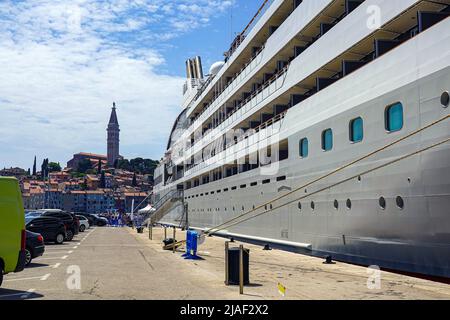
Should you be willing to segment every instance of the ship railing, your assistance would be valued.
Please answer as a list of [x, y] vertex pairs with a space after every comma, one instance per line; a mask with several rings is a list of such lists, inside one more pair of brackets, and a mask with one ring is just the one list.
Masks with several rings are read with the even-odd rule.
[[[241, 69], [238, 73], [237, 72], [231, 81], [227, 83], [224, 87], [212, 101], [206, 105], [204, 109], [193, 119], [191, 126], [198, 125], [211, 115], [209, 111], [210, 111], [216, 106], [235, 88], [259, 65], [262, 60], [262, 54], [265, 47], [264, 44]], [[208, 81], [200, 90], [199, 96], [204, 89], [212, 81]], [[195, 103], [198, 98], [193, 100], [192, 104]]]
[[159, 199], [154, 205], [154, 211], [149, 214], [144, 220], [148, 222], [153, 223], [158, 221], [163, 218], [168, 211], [170, 211], [165, 207], [170, 203], [178, 203], [176, 202], [182, 203], [184, 195], [184, 191], [180, 190], [176, 189], [178, 190], [172, 190]]
[[[201, 163], [191, 165], [189, 169], [185, 172], [185, 176], [188, 176], [206, 168], [212, 164], [218, 163], [216, 161], [212, 161], [209, 163], [211, 159], [216, 157], [223, 158], [225, 152], [231, 152], [228, 150], [233, 147], [237, 148], [232, 152], [236, 154], [254, 144], [259, 142], [259, 139], [263, 137], [268, 138], [278, 133], [282, 125], [281, 121], [286, 117], [287, 111], [282, 113], [262, 124], [258, 127], [254, 129], [249, 130], [249, 132], [239, 138], [236, 142], [232, 144], [226, 145], [224, 149], [214, 155], [207, 155], [203, 158], [203, 162]], [[239, 147], [238, 144], [246, 139], [250, 142]]]
[[[228, 61], [237, 49], [238, 49], [249, 32], [259, 20], [262, 15], [270, 6], [273, 0], [266, 0], [260, 8], [257, 13], [251, 21], [244, 30], [236, 39], [240, 39], [239, 40], [234, 47], [233, 45], [228, 54]], [[260, 50], [253, 55], [250, 61], [246, 63], [239, 73], [233, 77], [232, 82], [240, 76], [244, 71], [258, 56], [262, 52], [264, 48], [265, 44], [260, 48]], [[192, 103], [195, 103], [198, 99], [203, 93], [213, 78], [211, 76], [208, 80], [208, 83], [205, 83], [200, 89], [198, 94], [195, 98]], [[193, 120], [196, 121], [200, 115], [211, 106], [211, 103]], [[221, 93], [231, 84], [230, 82], [224, 89]], [[191, 104], [189, 107], [193, 106]]]
[[189, 154], [189, 150], [195, 147], [199, 143], [204, 140], [208, 140], [208, 137], [214, 134], [214, 131], [223, 131], [227, 127], [242, 117], [246, 113], [254, 108], [282, 87], [283, 87], [285, 78], [289, 69], [290, 64], [288, 64], [273, 76], [257, 90], [251, 94], [248, 98], [241, 102], [233, 111], [226, 115], [226, 119], [209, 133], [196, 141], [185, 150], [187, 155]]

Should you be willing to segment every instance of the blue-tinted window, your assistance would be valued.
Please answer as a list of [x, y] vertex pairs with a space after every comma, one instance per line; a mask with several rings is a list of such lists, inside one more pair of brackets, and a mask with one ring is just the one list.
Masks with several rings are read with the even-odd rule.
[[308, 157], [309, 151], [309, 143], [307, 138], [305, 138], [301, 140], [300, 143], [299, 148], [300, 146], [300, 157], [304, 158]]
[[359, 118], [353, 119], [350, 123], [350, 140], [355, 143], [360, 142], [362, 141], [364, 136], [363, 120], [360, 116]]
[[322, 148], [324, 151], [328, 151], [332, 150], [333, 146], [333, 136], [332, 129], [328, 129], [322, 132]]
[[403, 127], [404, 122], [403, 117], [403, 107], [401, 103], [397, 103], [395, 104], [390, 106], [386, 109], [385, 116], [385, 126], [387, 131], [392, 132], [401, 130]]

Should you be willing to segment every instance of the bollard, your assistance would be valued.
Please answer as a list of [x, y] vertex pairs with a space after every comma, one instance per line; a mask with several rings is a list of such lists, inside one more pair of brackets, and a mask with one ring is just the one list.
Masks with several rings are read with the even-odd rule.
[[229, 243], [227, 240], [225, 243], [225, 285], [229, 286], [229, 268], [228, 264], [229, 264], [228, 260], [229, 250]]
[[176, 234], [176, 227], [173, 227], [173, 253], [175, 253], [176, 245], [175, 245], [176, 243], [176, 239], [175, 241], [176, 237], [175, 238]]
[[153, 227], [151, 223], [150, 222], [148, 226], [149, 232], [149, 239], [152, 240], [152, 229]]
[[167, 238], [167, 228], [168, 227], [164, 226], [164, 240], [168, 239]]
[[241, 244], [239, 248], [239, 282], [240, 294], [242, 295], [244, 292], [244, 267], [243, 250], [243, 245]]

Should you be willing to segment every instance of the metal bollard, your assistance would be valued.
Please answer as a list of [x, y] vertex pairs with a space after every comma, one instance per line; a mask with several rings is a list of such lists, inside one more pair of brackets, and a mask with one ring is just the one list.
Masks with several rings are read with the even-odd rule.
[[164, 240], [168, 239], [167, 238], [167, 228], [168, 227], [164, 226]]
[[242, 295], [244, 292], [244, 266], [243, 251], [244, 249], [242, 243], [239, 248], [239, 282], [240, 294]]
[[229, 268], [228, 264], [229, 246], [229, 241], [226, 241], [225, 244], [225, 285], [229, 286]]
[[176, 245], [175, 245], [176, 243], [176, 239], [175, 241], [176, 235], [176, 227], [173, 227], [173, 253], [175, 253]]
[[152, 240], [152, 230], [153, 228], [152, 223], [149, 223], [148, 227], [149, 231], [149, 239]]

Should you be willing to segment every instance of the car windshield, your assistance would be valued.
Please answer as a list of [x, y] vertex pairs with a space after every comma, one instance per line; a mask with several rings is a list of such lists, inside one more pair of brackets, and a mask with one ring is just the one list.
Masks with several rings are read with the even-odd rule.
[[41, 216], [42, 213], [40, 212], [29, 212], [24, 215], [27, 217], [37, 217]]
[[25, 223], [27, 224], [34, 219], [34, 217], [30, 217], [28, 215], [25, 219]]

